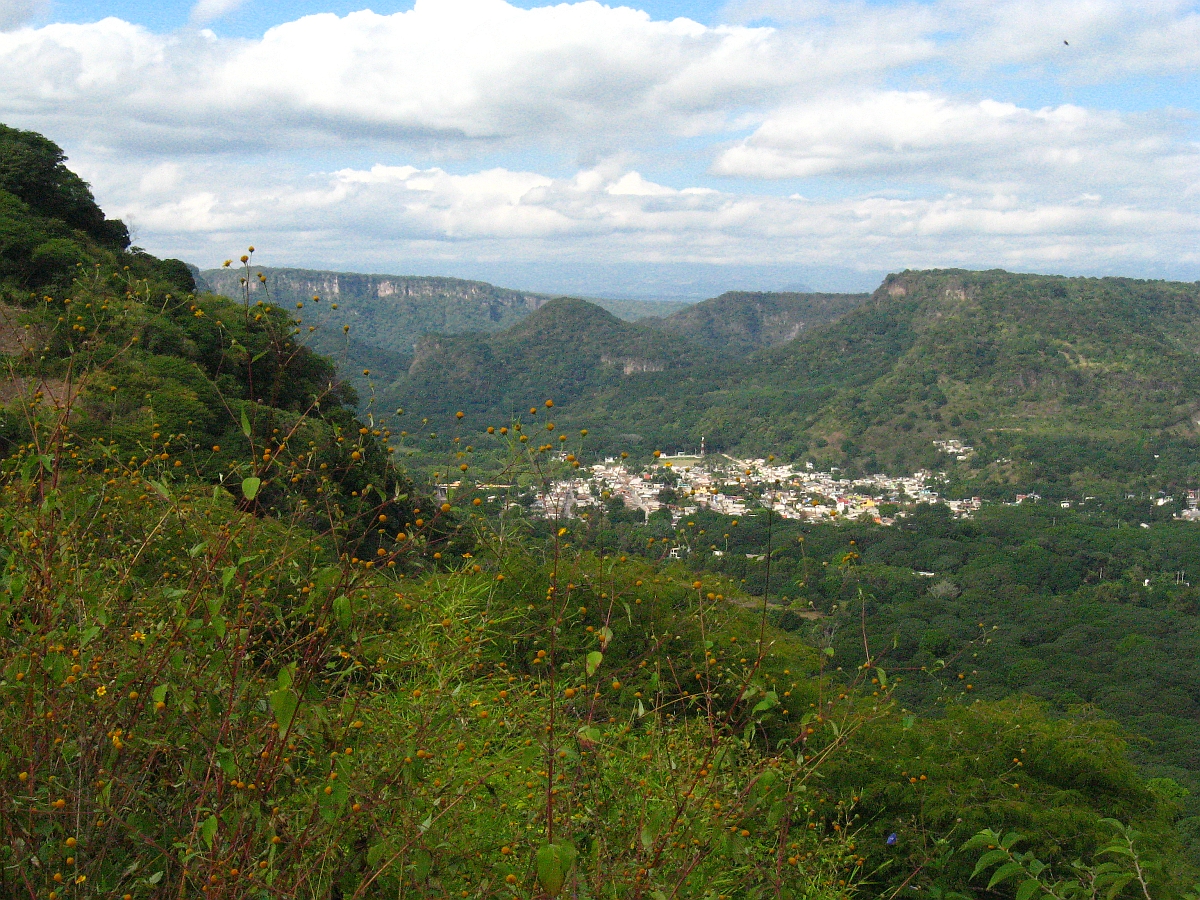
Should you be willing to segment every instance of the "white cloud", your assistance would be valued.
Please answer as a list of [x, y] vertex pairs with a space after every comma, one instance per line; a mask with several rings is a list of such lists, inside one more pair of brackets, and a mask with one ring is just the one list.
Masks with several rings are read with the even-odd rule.
[[819, 34], [859, 34], [870, 41], [883, 32], [903, 41], [927, 40], [937, 44], [935, 56], [965, 71], [980, 72], [1002, 67], [1018, 67], [1025, 77], [1053, 72], [1076, 81], [1095, 82], [1122, 75], [1173, 74], [1200, 69], [1200, 14], [1193, 0], [927, 0], [904, 0], [883, 5], [864, 0], [733, 0], [726, 9], [728, 21], [769, 21]]
[[247, 0], [198, 0], [192, 8], [190, 18], [193, 23], [201, 24], [213, 21], [222, 17], [242, 6]]
[[718, 155], [713, 167], [718, 174], [758, 178], [806, 178], [828, 176], [847, 178], [889, 178], [904, 185], [917, 181], [958, 187], [991, 188], [1001, 185], [1035, 187], [1041, 196], [1068, 195], [1102, 184], [1123, 195], [1160, 191], [1167, 183], [1181, 191], [1200, 177], [1200, 150], [1177, 135], [1176, 123], [1166, 116], [1131, 116], [1067, 105], [1034, 110], [992, 100], [967, 103], [923, 92], [887, 91], [849, 97], [833, 96], [772, 114], [753, 134]]
[[[220, 39], [198, 32], [163, 36], [112, 18], [88, 25], [55, 25], [0, 37], [0, 110], [54, 118], [67, 129], [110, 144], [204, 140], [223, 148], [252, 136], [257, 142], [314, 144], [323, 138], [474, 145], [538, 141], [598, 143], [720, 130], [745, 109], [779, 93], [852, 75], [866, 60], [824, 56], [792, 42], [770, 28], [708, 27], [683, 19], [658, 23], [642, 12], [588, 2], [525, 10], [498, 0], [419, 0], [411, 11], [384, 16], [366, 10], [345, 16], [313, 15], [271, 29], [259, 40]], [[802, 71], [793, 63], [811, 57]]]
[[[923, 265], [1094, 266], [1199, 270], [1195, 200], [1200, 194], [1200, 147], [1190, 135], [1192, 110], [1112, 111], [1076, 102], [1011, 102], [1016, 89], [1052, 96], [1074, 82], [1134, 85], [1126, 79], [1165, 72], [1191, 79], [1200, 68], [1200, 21], [1193, 0], [771, 0], [744, 0], [742, 25], [705, 26], [686, 19], [658, 21], [635, 9], [585, 1], [523, 10], [500, 0], [418, 0], [408, 13], [307, 16], [250, 39], [225, 38], [194, 28], [163, 35], [115, 18], [0, 33], [0, 120], [37, 128], [62, 143], [111, 213], [132, 217], [147, 248], [205, 262], [250, 243], [273, 249], [276, 261], [396, 270], [409, 258], [558, 260], [619, 265], [631, 261], [824, 264], [879, 269]], [[194, 22], [232, 9], [235, 0], [199, 0]], [[970, 83], [973, 97], [947, 86]]]
[[618, 185], [652, 186], [636, 172], [606, 163], [562, 178], [498, 168], [460, 174], [413, 166], [377, 166], [317, 175], [276, 172], [267, 184], [255, 168], [184, 171], [174, 188], [151, 198], [137, 191], [113, 208], [156, 236], [149, 249], [211, 263], [250, 243], [260, 248], [264, 263], [325, 264], [403, 272], [406, 259], [538, 261], [550, 266], [616, 261], [628, 264], [670, 262], [728, 265], [837, 265], [866, 270], [953, 265], [1112, 271], [1114, 266], [1156, 267], [1199, 264], [1200, 214], [1187, 205], [1151, 207], [1102, 198], [1077, 196], [1051, 200], [1020, 194], [970, 195], [952, 192], [929, 198], [864, 196], [811, 200], [709, 191], [623, 190]]
[[0, 0], [0, 31], [5, 31], [17, 28], [25, 25], [48, 10], [49, 6], [49, 0]]

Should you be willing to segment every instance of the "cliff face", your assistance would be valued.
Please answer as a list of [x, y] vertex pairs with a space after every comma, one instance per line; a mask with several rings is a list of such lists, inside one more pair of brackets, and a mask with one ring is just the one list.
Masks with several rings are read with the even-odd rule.
[[[353, 336], [366, 345], [408, 356], [423, 333], [449, 334], [475, 331], [492, 332], [509, 327], [549, 300], [549, 296], [500, 288], [486, 283], [451, 278], [354, 274], [298, 269], [254, 268], [250, 271], [249, 284], [252, 303], [270, 296], [272, 302], [289, 308], [300, 302], [311, 305], [313, 296], [319, 297], [319, 333], [313, 336], [318, 346], [328, 342], [330, 336], [340, 336], [344, 325], [350, 325]], [[236, 298], [241, 295], [245, 268], [207, 270], [201, 275], [213, 292]], [[260, 273], [266, 277], [265, 284], [257, 279]]]
[[780, 345], [794, 340], [806, 330], [833, 322], [867, 300], [867, 294], [831, 294], [772, 292], [728, 292], [718, 297], [704, 301], [661, 320], [646, 320], [645, 324], [695, 341], [716, 351], [745, 354], [758, 349]]

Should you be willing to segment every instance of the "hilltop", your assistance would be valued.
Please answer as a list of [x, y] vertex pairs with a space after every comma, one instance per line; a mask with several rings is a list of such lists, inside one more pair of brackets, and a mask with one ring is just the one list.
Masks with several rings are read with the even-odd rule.
[[383, 407], [410, 407], [413, 416], [466, 413], [465, 427], [502, 423], [525, 407], [552, 397], [569, 407], [572, 402], [596, 395], [655, 372], [668, 377], [699, 364], [705, 354], [702, 349], [677, 337], [621, 320], [590, 302], [564, 298], [551, 301], [511, 329], [492, 335], [428, 336], [419, 343], [411, 365], [401, 378], [383, 390]]
[[[529, 514], [519, 496], [595, 448], [573, 433], [561, 459], [522, 431], [444, 435], [438, 449], [457, 463], [465, 485], [433, 502], [394, 465], [392, 431], [355, 416], [356, 399], [327, 358], [297, 342], [331, 300], [296, 308], [257, 297], [227, 299], [196, 293], [188, 267], [132, 249], [48, 140], [16, 133], [46, 191], [26, 199], [0, 185], [6, 239], [0, 290], [0, 808], [0, 896], [309, 897], [583, 896], [748, 898], [769, 895], [831, 900], [919, 891], [941, 897], [1079, 896], [1098, 883], [1134, 887], [1159, 900], [1194, 898], [1181, 784], [1138, 774], [1121, 731], [1089, 710], [1057, 715], [990, 682], [981, 700], [961, 667], [936, 717], [903, 707], [908, 676], [888, 659], [941, 662], [990, 642], [973, 635], [959, 647], [905, 620], [903, 642], [853, 632], [884, 601], [928, 603], [916, 564], [974, 555], [991, 591], [999, 540], [1022, 523], [950, 530], [918, 509], [907, 543], [824, 528], [811, 555], [794, 532], [774, 546], [771, 516], [689, 521], [655, 536], [664, 555], [698, 525], [735, 531], [727, 574], [693, 568], [613, 543], [619, 510], [609, 502], [595, 519], [548, 522]], [[580, 415], [594, 416], [597, 397], [621, 410], [652, 386], [666, 404], [737, 372], [743, 362], [665, 332], [622, 321], [584, 300], [552, 300], [500, 334], [425, 339], [407, 375], [441, 398], [449, 376], [476, 419], [547, 385]], [[785, 578], [830, 617], [806, 637], [775, 626], [814, 621], [746, 594], [744, 576], [759, 560]], [[1192, 613], [1193, 590], [1165, 582], [1147, 595], [1160, 610], [1136, 627]], [[1141, 531], [1102, 562], [1157, 540], [1163, 566], [1191, 565], [1190, 542]], [[888, 595], [861, 577], [859, 547], [896, 577]], [[1139, 568], [1115, 592], [1101, 584], [1094, 600], [1137, 598]], [[1035, 584], [1048, 569], [1028, 551], [1017, 588]], [[560, 411], [539, 398], [539, 435], [565, 436], [540, 411]], [[1021, 883], [1003, 879], [1010, 853], [1024, 863]], [[976, 610], [946, 610], [955, 633]]]
[[806, 331], [833, 322], [867, 300], [869, 294], [846, 294], [732, 291], [699, 303], [661, 319], [645, 319], [643, 324], [689, 339], [711, 349], [738, 354], [790, 342]]
[[[1189, 459], [1197, 444], [1200, 407], [1200, 286], [1188, 284], [1113, 278], [1078, 278], [939, 270], [894, 274], [866, 301], [846, 295], [823, 309], [847, 310], [832, 322], [804, 329], [796, 339], [739, 357], [727, 350], [728, 337], [711, 337], [717, 323], [738, 322], [730, 306], [763, 307], [753, 294], [718, 299], [724, 318], [699, 305], [663, 323], [627, 325], [620, 335], [592, 320], [577, 333], [532, 330], [530, 322], [467, 346], [447, 344], [390, 387], [389, 396], [432, 420], [464, 408], [495, 415], [546, 397], [563, 398], [560, 421], [595, 428], [605, 450], [635, 450], [625, 435], [638, 435], [641, 448], [694, 449], [703, 435], [712, 449], [749, 454], [781, 453], [785, 457], [865, 470], [903, 472], [923, 466], [953, 469], [961, 489], [1003, 493], [1021, 485], [1039, 485], [1052, 496], [1138, 484], [1157, 487], [1196, 478]], [[961, 462], [941, 451], [934, 441], [956, 441], [974, 449]], [[654, 363], [605, 370], [600, 359], [652, 359]], [[459, 392], [468, 358], [486, 375]], [[628, 346], [651, 347], [650, 334], [675, 342], [634, 353]]]
[[932, 453], [934, 440], [954, 438], [977, 448], [968, 465], [974, 479], [996, 483], [1040, 482], [1059, 492], [1085, 489], [1089, 483], [1185, 477], [1184, 458], [1197, 441], [1196, 414], [1200, 407], [1200, 363], [1196, 338], [1200, 314], [1200, 285], [1115, 278], [1073, 278], [948, 270], [891, 275], [867, 303], [836, 323], [793, 344], [765, 352], [756, 362], [754, 374], [771, 388], [774, 415], [804, 439], [795, 448], [827, 460], [900, 468], [946, 462]]
[[[445, 277], [378, 275], [292, 268], [252, 267], [213, 268], [200, 272], [200, 287], [228, 297], [242, 296], [244, 279], [254, 300], [268, 296], [276, 303], [287, 306], [310, 301], [314, 295], [338, 307], [325, 313], [324, 326], [314, 337], [315, 345], [335, 354], [342, 349], [336, 338], [347, 323], [362, 344], [403, 357], [410, 357], [418, 340], [426, 334], [488, 333], [507, 329], [552, 299], [554, 295], [503, 288], [484, 282]], [[628, 320], [673, 313], [687, 304], [668, 301], [595, 300], [597, 304]]]

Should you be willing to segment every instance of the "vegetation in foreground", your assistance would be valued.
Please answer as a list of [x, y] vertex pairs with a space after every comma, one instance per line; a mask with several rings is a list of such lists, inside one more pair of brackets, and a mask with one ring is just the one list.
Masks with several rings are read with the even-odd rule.
[[[1178, 850], [1176, 800], [1137, 775], [1117, 727], [1089, 716], [1054, 717], [1034, 701], [954, 702], [936, 719], [907, 713], [870, 634], [856, 658], [778, 629], [730, 575], [702, 574], [597, 546], [596, 522], [532, 536], [519, 516], [487, 516], [471, 493], [432, 501], [392, 466], [388, 430], [356, 419], [328, 364], [295, 344], [305, 313], [188, 295], [182, 268], [89, 238], [62, 218], [79, 259], [7, 277], [0, 515], [0, 894], [16, 897], [667, 897], [754, 898], [1066, 896], [1184, 897], [1195, 873]], [[546, 479], [547, 445], [504, 434], [508, 480]], [[61, 155], [23, 133], [4, 137], [47, 152], [29, 163], [64, 179]], [[850, 586], [860, 559], [848, 546], [833, 566]]]

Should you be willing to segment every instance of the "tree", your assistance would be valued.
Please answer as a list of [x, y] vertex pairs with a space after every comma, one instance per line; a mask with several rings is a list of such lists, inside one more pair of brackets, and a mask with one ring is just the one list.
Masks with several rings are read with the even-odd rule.
[[0, 125], [0, 189], [16, 196], [42, 215], [60, 219], [73, 228], [83, 231], [99, 243], [111, 249], [124, 250], [130, 246], [128, 228], [119, 220], [108, 220], [97, 204], [87, 183], [65, 166], [66, 157], [60, 147], [40, 134]]

